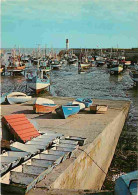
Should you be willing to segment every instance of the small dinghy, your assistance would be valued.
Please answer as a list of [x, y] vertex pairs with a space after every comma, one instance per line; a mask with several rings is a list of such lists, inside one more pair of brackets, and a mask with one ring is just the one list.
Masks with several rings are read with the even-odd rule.
[[79, 104], [80, 108], [80, 110], [84, 110], [85, 108], [85, 104], [77, 101], [75, 99], [72, 103], [73, 105], [78, 104]]
[[85, 106], [85, 108], [87, 108], [91, 106], [93, 102], [90, 98], [78, 98], [74, 101], [79, 102], [80, 102], [84, 104]]
[[7, 95], [7, 99], [10, 104], [17, 104], [24, 103], [31, 100], [32, 97], [31, 96], [27, 96], [26, 94], [19, 92], [13, 92]]
[[68, 116], [76, 114], [80, 111], [80, 106], [81, 105], [77, 104], [68, 103], [68, 104], [60, 106], [60, 107], [56, 109], [56, 113], [62, 117], [62, 118], [66, 119]]
[[102, 105], [96, 104], [91, 106], [90, 105], [90, 110], [92, 113], [99, 114], [104, 114], [106, 111], [107, 113], [108, 107], [107, 105]]
[[36, 113], [50, 113], [55, 110], [57, 106], [54, 102], [55, 101], [49, 100], [51, 99], [41, 98], [37, 98], [34, 103], [33, 108], [33, 109], [35, 112]]

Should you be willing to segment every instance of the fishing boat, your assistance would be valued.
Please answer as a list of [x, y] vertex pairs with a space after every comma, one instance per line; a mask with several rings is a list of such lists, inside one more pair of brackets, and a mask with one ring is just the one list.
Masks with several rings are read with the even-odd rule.
[[116, 74], [120, 74], [123, 70], [123, 66], [121, 65], [117, 65], [113, 66], [110, 70], [110, 74], [112, 75]]
[[28, 79], [27, 82], [27, 86], [31, 89], [37, 94], [42, 91], [49, 87], [50, 85], [50, 79], [45, 77], [45, 79], [42, 79], [38, 77], [40, 76], [35, 76], [33, 77]]
[[83, 69], [87, 69], [92, 65], [89, 63], [80, 63], [80, 68]]
[[77, 58], [69, 58], [68, 61], [69, 64], [71, 64], [75, 65], [77, 61]]
[[25, 71], [25, 66], [26, 68], [25, 64], [17, 62], [16, 63], [12, 64], [14, 63], [9, 64], [8, 68], [7, 66], [7, 71], [10, 72], [17, 73], [21, 73], [24, 69]]
[[103, 105], [95, 104], [90, 106], [90, 110], [92, 113], [99, 114], [104, 114], [106, 111], [107, 113], [108, 107], [107, 105]]
[[80, 110], [84, 110], [85, 108], [85, 104], [81, 102], [79, 102], [75, 100], [71, 103], [74, 104], [72, 105], [79, 104], [80, 108]]
[[134, 85], [137, 86], [138, 86], [138, 70], [131, 70], [129, 73], [129, 74], [131, 78], [134, 82]]
[[74, 101], [82, 103], [86, 106], [84, 107], [87, 108], [91, 106], [93, 102], [90, 98], [78, 98]]
[[61, 116], [61, 117], [65, 119], [70, 116], [76, 114], [80, 111], [80, 106], [81, 105], [77, 104], [68, 103], [68, 104], [60, 106], [60, 107], [56, 109], [56, 113]]
[[57, 60], [53, 60], [51, 63], [51, 68], [53, 69], [57, 69], [61, 68], [61, 63]]
[[105, 61], [96, 61], [97, 67], [102, 66], [105, 64]]
[[122, 175], [116, 180], [115, 185], [114, 194], [117, 195], [137, 195], [138, 179], [138, 171], [135, 171]]
[[12, 72], [13, 74], [17, 73], [21, 73], [24, 69], [25, 71], [25, 64], [21, 61], [21, 57], [20, 52], [19, 50], [19, 55], [16, 55], [16, 53], [15, 49], [13, 49], [12, 54], [13, 55], [9, 57], [9, 64], [7, 68], [7, 69], [8, 72]]
[[26, 94], [19, 92], [13, 92], [9, 94], [8, 94], [6, 98], [9, 103], [12, 104], [17, 104], [24, 103], [31, 100], [32, 97], [31, 96], [27, 96]]
[[50, 113], [56, 109], [57, 105], [53, 103], [55, 102], [49, 99], [43, 98], [37, 98], [34, 103], [33, 108], [33, 109], [35, 112], [36, 113]]
[[1, 65], [0, 70], [0, 74], [3, 75], [5, 71], [5, 65]]
[[91, 63], [88, 62], [87, 52], [85, 50], [85, 53], [82, 53], [81, 51], [80, 55], [79, 60], [80, 58], [78, 65], [79, 70], [87, 69], [91, 67]]

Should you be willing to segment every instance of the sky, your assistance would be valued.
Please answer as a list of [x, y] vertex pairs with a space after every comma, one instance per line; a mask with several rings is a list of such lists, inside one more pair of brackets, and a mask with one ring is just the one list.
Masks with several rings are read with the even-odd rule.
[[41, 48], [45, 46], [49, 48], [65, 48], [65, 41], [67, 37], [69, 40], [69, 48], [105, 48], [112, 47], [127, 48], [138, 47], [138, 0], [1, 0], [1, 48], [11, 48], [15, 47], [26, 48], [37, 48], [39, 43]]

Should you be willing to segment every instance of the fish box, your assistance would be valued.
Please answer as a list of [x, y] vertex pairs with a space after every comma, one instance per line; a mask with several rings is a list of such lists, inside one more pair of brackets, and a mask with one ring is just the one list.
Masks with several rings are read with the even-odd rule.
[[96, 105], [91, 105], [90, 107], [90, 111], [95, 114], [103, 114], [107, 112], [108, 108], [108, 106], [107, 105], [103, 105], [95, 104]]

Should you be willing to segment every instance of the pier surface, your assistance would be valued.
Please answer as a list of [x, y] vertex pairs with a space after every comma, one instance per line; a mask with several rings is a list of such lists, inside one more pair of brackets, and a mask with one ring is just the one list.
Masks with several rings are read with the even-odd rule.
[[[95, 99], [94, 104], [108, 105], [108, 111], [104, 114], [91, 114], [88, 109], [77, 114], [66, 119], [60, 119], [55, 112], [51, 114], [35, 114], [33, 110], [32, 101], [25, 104], [15, 105], [1, 105], [1, 114], [4, 115], [24, 113], [27, 117], [29, 119], [36, 125], [40, 132], [44, 132], [47, 130], [55, 131], [61, 133], [62, 133], [66, 136], [77, 136], [81, 137], [86, 138], [84, 146], [77, 148], [72, 158], [68, 159], [59, 165], [44, 179], [36, 185], [36, 189], [32, 189], [28, 194], [38, 194], [39, 192], [43, 193], [52, 194], [47, 188], [54, 189], [70, 190], [70, 189], [81, 190], [87, 189], [92, 190], [100, 190], [104, 181], [107, 172], [114, 154], [115, 149], [126, 118], [129, 110], [130, 105], [130, 101], [123, 101], [105, 100]], [[61, 105], [74, 100], [73, 98], [57, 97], [45, 97], [53, 100], [57, 105]]]

